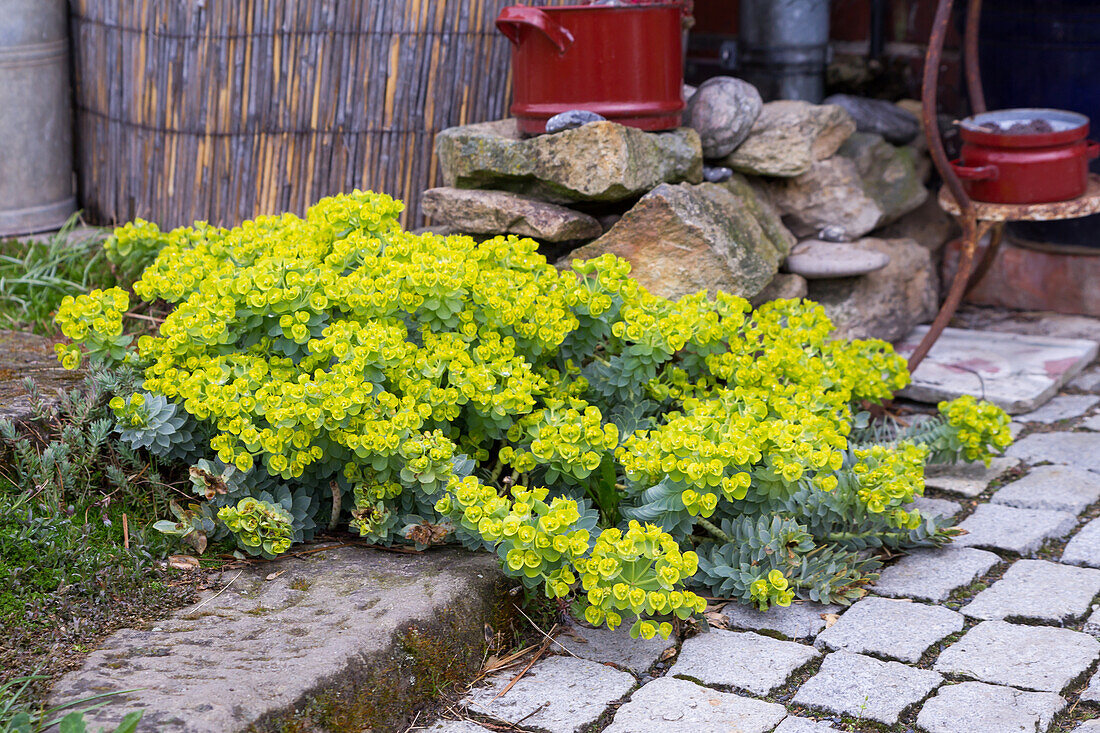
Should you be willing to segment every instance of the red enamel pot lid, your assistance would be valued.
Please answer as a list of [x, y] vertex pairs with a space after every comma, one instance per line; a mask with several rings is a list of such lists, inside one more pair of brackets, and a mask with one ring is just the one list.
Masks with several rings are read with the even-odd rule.
[[[963, 141], [994, 147], [1026, 148], [1043, 147], [1072, 143], [1086, 138], [1089, 131], [1089, 119], [1084, 115], [1070, 111], [1039, 108], [1019, 108], [987, 112], [966, 118], [960, 122], [960, 133]], [[1012, 132], [1007, 129], [1015, 125], [1027, 125], [1039, 121], [1053, 129], [1049, 132]]]

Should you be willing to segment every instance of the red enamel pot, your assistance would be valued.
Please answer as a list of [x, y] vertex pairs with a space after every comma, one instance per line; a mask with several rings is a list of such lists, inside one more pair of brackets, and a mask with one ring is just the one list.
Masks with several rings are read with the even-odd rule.
[[1012, 109], [984, 113], [964, 119], [960, 124], [960, 135], [963, 142], [959, 160], [951, 163], [969, 196], [976, 201], [1015, 204], [1044, 203], [1070, 200], [1082, 195], [1087, 188], [1088, 162], [1100, 155], [1100, 143], [1088, 141], [1089, 121], [1086, 116], [1072, 112], [1048, 109]]
[[526, 134], [541, 134], [549, 117], [577, 108], [595, 112], [612, 121], [646, 130], [669, 129], [679, 127], [683, 108], [681, 3], [650, 3], [633, 5], [588, 5], [553, 7], [506, 6], [496, 20], [497, 28], [512, 42], [513, 86], [512, 115], [517, 118], [520, 131]]

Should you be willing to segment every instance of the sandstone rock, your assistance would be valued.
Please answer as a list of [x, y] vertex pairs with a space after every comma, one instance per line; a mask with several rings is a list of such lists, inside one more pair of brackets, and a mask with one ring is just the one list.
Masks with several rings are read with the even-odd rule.
[[661, 133], [650, 133], [611, 122], [595, 122], [554, 134], [521, 139], [514, 118], [447, 129], [437, 135], [435, 145], [445, 184], [450, 187], [499, 189], [532, 196], [555, 203], [578, 201], [618, 201], [643, 194], [663, 182], [700, 182], [702, 173], [701, 147], [697, 133], [687, 128]]
[[766, 176], [791, 177], [806, 173], [814, 162], [829, 158], [856, 129], [854, 121], [842, 108], [832, 105], [814, 105], [804, 101], [782, 100], [764, 104], [758, 117], [745, 141], [723, 160], [723, 164], [742, 172]]
[[890, 263], [890, 255], [851, 244], [826, 242], [812, 239], [801, 242], [793, 248], [786, 262], [786, 269], [807, 279], [824, 279], [861, 276], [882, 269]]
[[768, 203], [760, 199], [743, 177], [736, 176], [723, 184], [676, 185], [662, 184], [645, 196], [602, 237], [573, 252], [569, 258], [590, 259], [609, 252], [632, 262], [632, 275], [652, 293], [673, 299], [700, 290], [724, 291], [747, 297], [755, 296], [771, 281], [794, 241]]
[[422, 210], [430, 219], [441, 222], [458, 232], [486, 234], [515, 234], [554, 242], [598, 237], [603, 230], [598, 221], [592, 217], [565, 207], [502, 191], [483, 190], [443, 187], [424, 191], [421, 200]]
[[838, 154], [853, 161], [862, 180], [864, 190], [878, 205], [883, 212], [877, 226], [884, 225], [919, 207], [928, 197], [928, 191], [924, 187], [916, 171], [914, 150], [893, 146], [878, 135], [867, 133], [857, 133], [848, 138], [840, 148]]
[[876, 201], [866, 192], [855, 162], [842, 156], [836, 156], [825, 160], [814, 162], [808, 171], [796, 177], [781, 179], [759, 179], [759, 183], [784, 218], [786, 224], [797, 237], [813, 237], [828, 226], [843, 230], [845, 237], [851, 239], [861, 237], [875, 228], [883, 219], [883, 212]]
[[938, 284], [928, 250], [908, 239], [888, 240], [866, 238], [856, 242], [858, 246], [889, 255], [891, 261], [885, 268], [861, 277], [829, 280], [816, 280], [809, 283], [809, 298], [822, 304], [837, 328], [838, 335], [848, 339], [874, 337], [892, 340], [904, 337], [917, 324], [930, 320], [936, 313], [938, 302]]
[[834, 94], [824, 99], [824, 104], [834, 104], [843, 108], [852, 116], [858, 131], [880, 135], [893, 145], [906, 145], [915, 139], [920, 131], [920, 123], [918, 117], [899, 106], [887, 101], [844, 94]]
[[720, 158], [730, 154], [747, 137], [762, 108], [762, 100], [757, 90], [749, 83], [732, 77], [721, 76], [710, 78], [701, 85], [687, 103], [683, 119], [684, 125], [699, 132], [704, 158]]
[[875, 231], [875, 236], [885, 239], [909, 238], [915, 241], [933, 252], [939, 252], [947, 242], [961, 233], [957, 223], [939, 206], [935, 196], [929, 196], [920, 206], [891, 223]]
[[808, 287], [806, 279], [799, 275], [791, 273], [777, 273], [770, 283], [759, 293], [751, 299], [752, 306], [758, 307], [764, 303], [782, 299], [796, 299], [805, 298], [808, 293]]

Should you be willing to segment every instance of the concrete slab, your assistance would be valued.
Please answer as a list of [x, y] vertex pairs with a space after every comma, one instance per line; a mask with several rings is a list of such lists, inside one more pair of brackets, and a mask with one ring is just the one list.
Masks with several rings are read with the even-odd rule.
[[58, 391], [78, 387], [84, 376], [83, 370], [69, 371], [61, 368], [53, 349], [53, 342], [46, 338], [33, 334], [0, 330], [0, 419], [7, 419], [17, 423], [30, 420], [32, 411], [31, 403], [24, 381], [28, 377], [35, 381], [42, 396], [48, 403], [55, 402]]

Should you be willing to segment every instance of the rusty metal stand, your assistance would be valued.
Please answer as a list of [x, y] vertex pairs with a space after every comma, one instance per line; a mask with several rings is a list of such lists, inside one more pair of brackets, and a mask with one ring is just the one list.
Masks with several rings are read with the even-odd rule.
[[[957, 268], [946, 298], [928, 331], [908, 360], [909, 372], [915, 371], [955, 313], [963, 297], [980, 282], [992, 265], [1003, 236], [1004, 223], [1011, 221], [1043, 221], [1078, 218], [1100, 212], [1100, 176], [1090, 175], [1087, 193], [1076, 199], [1048, 204], [993, 204], [973, 201], [966, 193], [945, 152], [937, 121], [937, 101], [938, 79], [944, 44], [952, 14], [954, 0], [939, 0], [923, 68], [922, 93], [922, 126], [933, 162], [944, 182], [939, 198], [940, 206], [959, 221], [962, 231], [960, 256]], [[963, 53], [966, 84], [973, 114], [986, 112], [978, 59], [978, 32], [982, 0], [968, 0]], [[990, 241], [977, 265], [975, 259], [979, 242], [988, 233]]]

